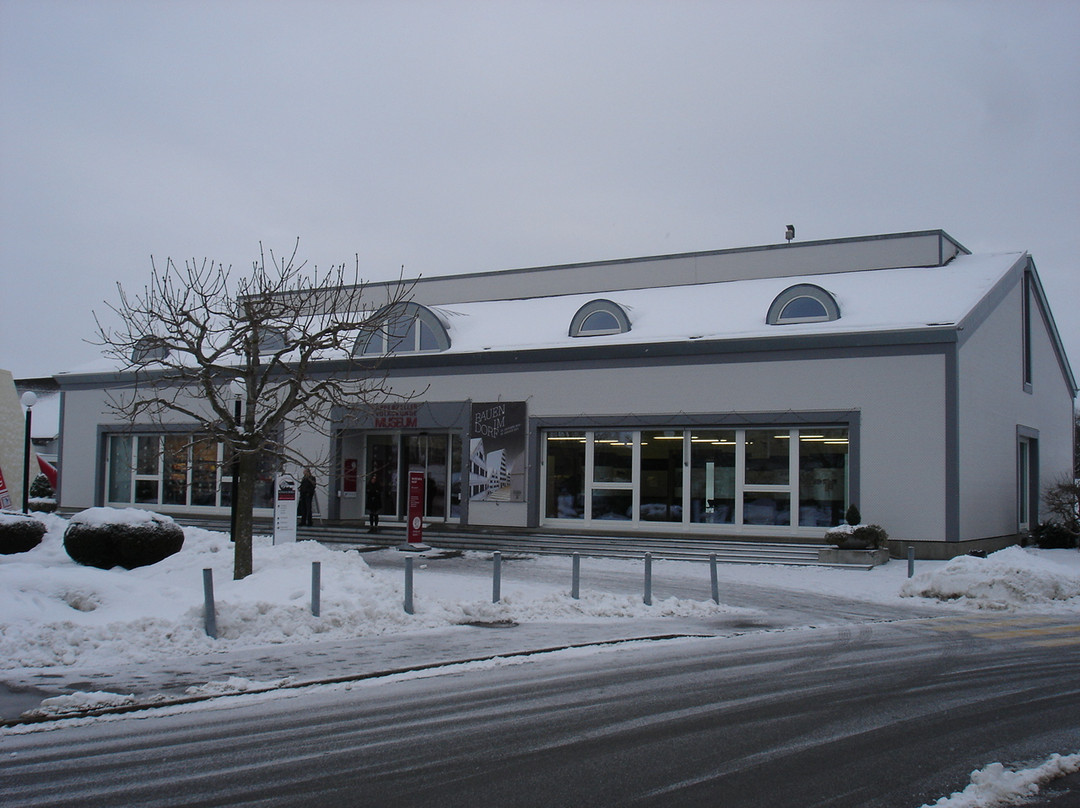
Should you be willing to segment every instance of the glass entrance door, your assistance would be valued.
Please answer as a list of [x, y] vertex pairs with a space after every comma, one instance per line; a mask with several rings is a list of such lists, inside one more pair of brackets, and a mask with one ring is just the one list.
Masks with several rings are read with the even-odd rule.
[[[448, 461], [448, 436], [444, 434], [414, 434], [402, 436], [403, 478], [407, 478], [408, 472], [415, 471], [423, 472], [425, 476], [425, 517], [443, 520], [447, 519]], [[403, 488], [399, 495], [402, 499], [407, 493]], [[405, 504], [402, 500], [398, 505], [404, 512]]]
[[379, 502], [381, 508], [380, 512], [383, 517], [394, 518], [399, 515], [398, 506], [399, 473], [398, 456], [398, 436], [385, 434], [369, 434], [366, 441], [366, 459], [364, 485], [364, 517], [368, 515], [369, 503]]

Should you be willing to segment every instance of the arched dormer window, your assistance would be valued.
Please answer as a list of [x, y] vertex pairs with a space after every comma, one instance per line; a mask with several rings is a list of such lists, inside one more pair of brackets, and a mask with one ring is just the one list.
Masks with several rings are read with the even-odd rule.
[[287, 332], [282, 328], [274, 326], [264, 326], [259, 329], [259, 352], [260, 356], [264, 356], [276, 353], [285, 349], [288, 336]]
[[158, 338], [146, 336], [137, 340], [132, 349], [131, 360], [132, 364], [145, 364], [156, 361], [161, 361], [167, 358], [170, 352], [169, 347]]
[[832, 295], [821, 287], [811, 284], [797, 284], [783, 291], [773, 301], [767, 313], [767, 323], [771, 325], [832, 321], [840, 318], [839, 307]]
[[375, 331], [361, 333], [354, 348], [354, 355], [379, 355], [446, 351], [450, 346], [449, 335], [444, 325], [430, 309], [412, 302], [405, 302], [380, 310], [372, 318], [381, 325]]
[[578, 310], [572, 319], [569, 329], [569, 336], [574, 337], [583, 337], [615, 334], [627, 332], [631, 330], [630, 320], [623, 308], [612, 301], [605, 299], [596, 299], [585, 304]]

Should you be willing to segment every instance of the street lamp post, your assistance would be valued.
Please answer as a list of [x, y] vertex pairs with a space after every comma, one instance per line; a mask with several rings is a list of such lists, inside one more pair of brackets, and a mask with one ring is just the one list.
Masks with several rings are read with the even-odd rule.
[[22, 510], [25, 514], [29, 514], [29, 474], [31, 447], [32, 408], [37, 402], [37, 395], [31, 391], [25, 391], [21, 398], [22, 405], [26, 408], [25, 421], [24, 446], [23, 485]]

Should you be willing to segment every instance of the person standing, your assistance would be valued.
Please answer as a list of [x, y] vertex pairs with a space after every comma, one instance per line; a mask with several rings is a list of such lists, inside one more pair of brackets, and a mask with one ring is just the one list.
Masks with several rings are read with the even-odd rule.
[[298, 513], [301, 526], [311, 526], [313, 514], [313, 503], [316, 487], [316, 482], [310, 468], [305, 468], [304, 474], [299, 486], [299, 504]]
[[366, 508], [369, 526], [368, 533], [378, 533], [378, 528], [379, 516], [382, 506], [382, 495], [380, 485], [376, 474], [372, 474], [367, 482], [366, 489]]

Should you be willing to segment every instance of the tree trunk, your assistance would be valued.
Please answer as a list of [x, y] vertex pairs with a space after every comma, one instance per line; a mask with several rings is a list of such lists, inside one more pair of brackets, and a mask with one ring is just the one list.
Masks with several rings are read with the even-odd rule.
[[255, 455], [248, 453], [240, 453], [238, 460], [238, 480], [234, 481], [236, 501], [236, 530], [234, 550], [234, 580], [240, 580], [250, 575], [253, 569], [252, 541], [253, 523], [254, 492], [256, 482], [257, 460]]

